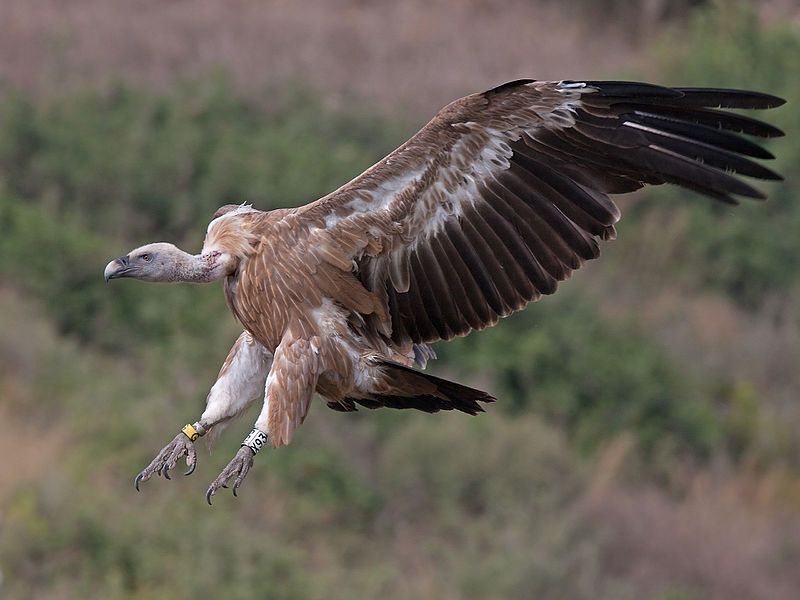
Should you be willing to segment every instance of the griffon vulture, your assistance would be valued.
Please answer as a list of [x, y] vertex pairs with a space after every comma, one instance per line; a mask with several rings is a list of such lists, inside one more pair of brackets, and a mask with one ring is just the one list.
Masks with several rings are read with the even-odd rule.
[[233, 479], [234, 495], [267, 440], [276, 448], [287, 444], [306, 416], [316, 391], [332, 409], [346, 412], [365, 407], [412, 408], [428, 412], [455, 409], [473, 415], [482, 411], [481, 403], [494, 401], [492, 395], [415, 370], [435, 355], [428, 344], [492, 326], [499, 320], [556, 289], [558, 283], [599, 253], [599, 240], [612, 240], [620, 213], [608, 195], [632, 192], [647, 184], [671, 183], [731, 205], [740, 197], [762, 199], [766, 196], [736, 175], [778, 181], [781, 176], [752, 160], [773, 158], [769, 152], [738, 134], [769, 138], [782, 135], [781, 130], [752, 118], [721, 109], [764, 109], [781, 105], [785, 101], [762, 93], [730, 89], [672, 88], [633, 82], [552, 81], [515, 81], [450, 103], [406, 143], [343, 187], [306, 206], [263, 212], [246, 205], [220, 207], [210, 223], [201, 253], [193, 256], [168, 243], [147, 244], [107, 264], [105, 280], [125, 277], [157, 282], [222, 282], [229, 307], [244, 328], [223, 365], [198, 422], [186, 426], [136, 478], [136, 488], [155, 473], [166, 476], [184, 454], [191, 473], [196, 465], [195, 439], [219, 429], [263, 394], [263, 408], [238, 453], [207, 490], [207, 499]]

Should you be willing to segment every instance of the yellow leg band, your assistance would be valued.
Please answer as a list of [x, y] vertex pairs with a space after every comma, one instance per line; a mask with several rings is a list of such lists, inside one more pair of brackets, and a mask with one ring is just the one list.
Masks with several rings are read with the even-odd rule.
[[196, 430], [194, 426], [190, 424], [186, 424], [181, 431], [193, 442], [197, 440], [200, 436], [200, 433]]

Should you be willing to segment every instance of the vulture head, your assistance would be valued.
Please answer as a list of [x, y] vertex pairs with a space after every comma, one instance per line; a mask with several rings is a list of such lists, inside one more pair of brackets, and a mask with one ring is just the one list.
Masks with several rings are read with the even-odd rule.
[[128, 254], [112, 261], [105, 267], [104, 276], [106, 281], [117, 278], [133, 278], [145, 281], [160, 282], [175, 281], [188, 255], [172, 244], [162, 242], [145, 245], [133, 250]]
[[227, 256], [220, 252], [205, 252], [199, 255], [190, 255], [170, 243], [160, 242], [145, 245], [133, 250], [128, 254], [112, 261], [105, 267], [104, 276], [106, 281], [118, 278], [132, 278], [150, 282], [196, 282], [201, 283], [214, 281], [228, 275], [232, 269]]

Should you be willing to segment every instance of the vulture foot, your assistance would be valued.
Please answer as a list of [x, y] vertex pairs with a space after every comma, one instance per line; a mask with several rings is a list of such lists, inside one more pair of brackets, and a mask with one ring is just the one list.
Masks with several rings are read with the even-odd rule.
[[177, 463], [182, 456], [186, 455], [186, 462], [188, 469], [183, 475], [189, 475], [194, 472], [197, 461], [197, 456], [196, 449], [193, 443], [182, 431], [168, 444], [163, 448], [153, 460], [135, 479], [135, 489], [140, 492], [140, 483], [151, 478], [153, 474], [163, 475], [166, 479], [170, 479], [169, 470], [175, 467]]
[[254, 453], [249, 447], [242, 445], [234, 457], [215, 480], [211, 484], [208, 489], [206, 495], [206, 499], [209, 505], [212, 505], [211, 498], [217, 491], [221, 487], [228, 488], [228, 482], [232, 477], [236, 476], [232, 489], [233, 495], [237, 497], [237, 492], [253, 463]]

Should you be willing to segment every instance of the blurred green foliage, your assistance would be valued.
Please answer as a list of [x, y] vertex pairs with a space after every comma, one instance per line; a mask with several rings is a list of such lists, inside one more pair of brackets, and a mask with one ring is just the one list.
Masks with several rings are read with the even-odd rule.
[[666, 446], [705, 457], [719, 444], [722, 427], [708, 401], [701, 384], [684, 371], [633, 322], [604, 317], [590, 302], [582, 300], [571, 287], [561, 291], [557, 301], [549, 301], [508, 318], [508, 324], [468, 338], [453, 348], [442, 348], [443, 358], [458, 362], [466, 360], [465, 366], [493, 374], [495, 392], [507, 409], [516, 412], [534, 410], [573, 433], [575, 442], [585, 450], [592, 449], [622, 432], [634, 431], [643, 449], [650, 453]]
[[[213, 510], [206, 507], [198, 474], [207, 476], [225, 464], [243, 434], [244, 422], [226, 435], [211, 458], [201, 451], [198, 473], [187, 480], [176, 474], [169, 486], [161, 479], [146, 484], [137, 495], [129, 479], [163, 441], [164, 428], [153, 424], [182, 422], [205, 384], [189, 381], [175, 398], [153, 398], [155, 382], [130, 378], [127, 364], [83, 350], [76, 353], [69, 342], [42, 329], [32, 307], [17, 307], [17, 300], [2, 296], [9, 311], [0, 316], [0, 324], [7, 332], [27, 331], [27, 342], [71, 359], [49, 363], [50, 378], [61, 383], [57, 404], [50, 409], [71, 425], [69, 449], [46, 477], [18, 490], [4, 506], [0, 560], [4, 572], [3, 592], [13, 597], [187, 598], [216, 592], [234, 598], [277, 598], [354, 598], [388, 594], [404, 598], [411, 589], [441, 597], [456, 589], [463, 598], [524, 596], [526, 590], [563, 591], [573, 598], [595, 598], [595, 580], [588, 576], [597, 558], [597, 535], [583, 526], [577, 507], [586, 474], [561, 434], [531, 416], [476, 420], [460, 414], [440, 419], [421, 414], [379, 413], [348, 415], [320, 411], [306, 425], [295, 443], [280, 452], [262, 454], [233, 507], [230, 495], [218, 495]], [[394, 552], [419, 572], [413, 583], [386, 556]], [[62, 385], [77, 377], [83, 385]]]
[[[68, 423], [69, 451], [44, 480], [21, 487], [2, 511], [0, 560], [9, 597], [181, 598], [200, 595], [276, 598], [424, 597], [435, 598], [636, 598], [626, 584], [601, 571], [603, 536], [584, 522], [579, 501], [590, 482], [586, 467], [600, 449], [629, 435], [641, 456], [644, 477], [653, 476], [663, 461], [748, 460], [768, 445], [770, 460], [797, 464], [784, 433], [766, 415], [778, 405], [742, 375], [698, 372], [692, 347], [682, 356], [651, 333], [636, 310], [619, 311], [605, 293], [627, 294], [644, 280], [700, 294], [717, 294], [755, 316], [768, 300], [798, 298], [800, 231], [800, 113], [800, 35], [786, 27], [763, 27], [746, 8], [703, 12], [658, 47], [659, 62], [669, 83], [747, 87], [785, 96], [791, 103], [767, 117], [794, 135], [770, 144], [788, 181], [770, 188], [771, 201], [730, 210], [667, 188], [641, 197], [625, 215], [614, 261], [588, 267], [556, 295], [480, 334], [436, 348], [442, 357], [433, 368], [460, 375], [500, 398], [489, 414], [474, 420], [461, 415], [419, 415], [386, 411], [339, 416], [318, 406], [290, 448], [260, 456], [235, 510], [204, 507], [198, 476], [208, 477], [228, 461], [246, 424], [227, 434], [211, 459], [202, 454], [197, 476], [185, 481], [151, 482], [140, 497], [124, 484], [180, 426], [200, 413], [202, 400], [237, 330], [217, 286], [104, 285], [101, 274], [106, 262], [138, 244], [163, 239], [197, 249], [211, 214], [222, 204], [249, 202], [262, 209], [307, 203], [342, 184], [409, 137], [410, 123], [360, 110], [334, 111], [303, 89], [276, 90], [258, 102], [241, 100], [219, 74], [158, 91], [118, 83], [42, 99], [5, 86], [0, 93], [0, 323], [0, 387], [19, 376], [27, 382], [19, 396], [48, 420]], [[636, 272], [639, 249], [669, 246], [678, 259], [654, 274]], [[705, 597], [680, 581], [654, 597]], [[662, 216], [676, 228], [645, 227]]]
[[[720, 2], [717, 10], [700, 12], [692, 18], [687, 32], [683, 26], [665, 39], [657, 50], [667, 83], [702, 86], [739, 87], [765, 91], [788, 100], [786, 105], [767, 114], [768, 121], [790, 135], [770, 142], [769, 149], [777, 158], [772, 167], [787, 179], [779, 185], [769, 185], [769, 202], [747, 202], [736, 209], [737, 218], [730, 218], [731, 208], [708, 203], [694, 203], [685, 237], [687, 264], [704, 264], [704, 269], [695, 269], [695, 276], [746, 306], [753, 307], [775, 296], [800, 289], [800, 180], [797, 173], [800, 162], [800, 145], [792, 138], [800, 129], [800, 113], [796, 106], [800, 98], [800, 39], [796, 27], [786, 23], [765, 28], [748, 2]], [[664, 193], [673, 198], [683, 196], [672, 189]], [[763, 118], [763, 114], [756, 111], [753, 116]]]
[[410, 130], [408, 126], [360, 112], [348, 114], [327, 110], [306, 91], [292, 88], [269, 95], [261, 106], [239, 99], [224, 76], [218, 75], [176, 86], [174, 90], [160, 93], [117, 82], [104, 87], [47, 99], [28, 97], [9, 88], [3, 91], [0, 118], [5, 125], [0, 133], [0, 165], [10, 193], [46, 209], [51, 215], [76, 215], [88, 228], [117, 239], [134, 240], [157, 233], [170, 240], [198, 242], [212, 213], [222, 204], [248, 202], [264, 209], [305, 203], [341, 185], [378, 156], [388, 153]]

